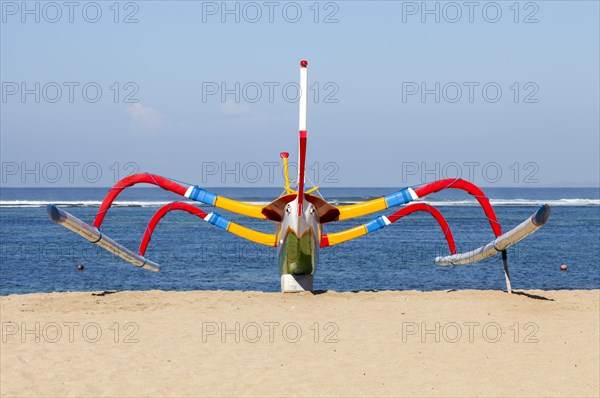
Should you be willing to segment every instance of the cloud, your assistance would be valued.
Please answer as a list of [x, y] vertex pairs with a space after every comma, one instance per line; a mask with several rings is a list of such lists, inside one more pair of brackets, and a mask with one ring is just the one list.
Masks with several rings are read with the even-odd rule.
[[231, 117], [230, 121], [242, 122], [257, 125], [263, 124], [271, 120], [268, 114], [253, 111], [247, 104], [242, 104], [230, 101], [226, 101], [220, 105], [220, 112], [224, 115]]
[[131, 122], [131, 129], [136, 132], [149, 133], [157, 133], [163, 129], [165, 124], [165, 118], [163, 114], [156, 109], [142, 104], [138, 102], [132, 105], [125, 110], [130, 114]]
[[220, 107], [221, 113], [228, 115], [247, 115], [251, 114], [251, 110], [247, 104], [242, 104], [229, 101], [225, 101], [227, 102], [222, 103]]

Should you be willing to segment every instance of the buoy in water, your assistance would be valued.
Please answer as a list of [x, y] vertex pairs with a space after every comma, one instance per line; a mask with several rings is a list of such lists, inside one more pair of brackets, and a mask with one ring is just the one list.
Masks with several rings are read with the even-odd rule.
[[78, 269], [76, 270], [80, 270], [78, 271], [84, 270], [84, 265], [82, 264], [78, 264], [76, 268]]
[[567, 265], [563, 264], [560, 266], [560, 270], [562, 271], [566, 271], [567, 269]]

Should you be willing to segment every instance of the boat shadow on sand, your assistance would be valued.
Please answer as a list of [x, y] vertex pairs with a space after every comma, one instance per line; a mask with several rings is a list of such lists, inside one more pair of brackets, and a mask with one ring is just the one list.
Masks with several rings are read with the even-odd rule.
[[[546, 301], [555, 301], [554, 299], [526, 292], [512, 290], [512, 294], [517, 295], [524, 296], [531, 299]], [[389, 290], [381, 290], [368, 289], [364, 290], [353, 290], [349, 292], [351, 293], [380, 292], [389, 292]], [[312, 295], [318, 295], [328, 293], [334, 291], [324, 290], [316, 290], [312, 291]], [[447, 293], [458, 292], [459, 290], [454, 289], [444, 291]], [[500, 292], [508, 293], [504, 290]], [[402, 292], [400, 289], [396, 292]]]

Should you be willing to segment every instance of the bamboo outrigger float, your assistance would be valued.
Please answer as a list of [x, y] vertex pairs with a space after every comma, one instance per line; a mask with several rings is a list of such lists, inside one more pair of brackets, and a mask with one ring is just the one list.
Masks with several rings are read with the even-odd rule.
[[[305, 171], [307, 144], [307, 61], [300, 62], [299, 168], [296, 189], [292, 188], [288, 173], [288, 153], [282, 152], [286, 184], [283, 194], [267, 206], [245, 203], [217, 195], [198, 186], [185, 186], [166, 178], [149, 173], [132, 175], [121, 180], [108, 192], [91, 226], [52, 204], [48, 204], [48, 214], [52, 220], [136, 266], [157, 272], [160, 266], [144, 257], [153, 232], [160, 220], [171, 211], [185, 211], [231, 233], [256, 243], [278, 248], [278, 265], [281, 272], [281, 291], [286, 292], [312, 290], [314, 275], [318, 261], [319, 249], [345, 242], [381, 229], [412, 213], [420, 211], [430, 213], [439, 224], [446, 238], [450, 255], [436, 258], [434, 264], [443, 266], [468, 264], [502, 253], [507, 290], [510, 294], [511, 290], [507, 259], [507, 249], [534, 232], [547, 222], [550, 212], [549, 206], [545, 205], [525, 221], [504, 234], [489, 200], [476, 185], [461, 179], [445, 179], [415, 187], [407, 187], [380, 198], [355, 204], [335, 207], [313, 193], [318, 187], [305, 190]], [[199, 203], [250, 217], [272, 221], [276, 224], [275, 234], [269, 234], [253, 230], [233, 222], [215, 212], [207, 213], [199, 207], [183, 202], [172, 202], [159, 209], [151, 219], [142, 239], [138, 253], [131, 251], [100, 232], [101, 225], [113, 202], [125, 188], [141, 183], [152, 184]], [[445, 189], [457, 189], [467, 192], [477, 200], [489, 221], [495, 239], [480, 248], [464, 253], [457, 253], [453, 235], [443, 215], [434, 207], [424, 202], [410, 203]], [[326, 234], [322, 231], [324, 224], [358, 217], [405, 205], [389, 216], [381, 215], [369, 222], [343, 231]]]

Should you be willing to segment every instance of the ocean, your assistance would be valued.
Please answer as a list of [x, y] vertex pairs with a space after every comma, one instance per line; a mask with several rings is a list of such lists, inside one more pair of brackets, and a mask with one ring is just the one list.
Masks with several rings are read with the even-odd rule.
[[[226, 232], [183, 212], [170, 213], [158, 224], [145, 256], [163, 266], [160, 274], [139, 269], [52, 222], [47, 216], [46, 205], [52, 202], [90, 224], [108, 188], [0, 188], [0, 294], [65, 291], [140, 290], [236, 290], [279, 291], [280, 278], [276, 262], [276, 249], [254, 244]], [[500, 255], [475, 264], [452, 267], [440, 267], [433, 264], [434, 257], [449, 254], [442, 230], [428, 213], [414, 213], [379, 231], [340, 245], [322, 249], [314, 283], [315, 290], [355, 291], [360, 290], [391, 290], [504, 289], [505, 285]], [[507, 251], [513, 289], [600, 289], [600, 190], [596, 188], [486, 188], [485, 193], [491, 200], [504, 231], [508, 231], [535, 212], [541, 204], [548, 203], [551, 208], [550, 219], [544, 227]], [[148, 221], [163, 203], [182, 199], [159, 188], [136, 188], [124, 190], [106, 217], [101, 231], [136, 252]], [[428, 196], [427, 202], [437, 207], [447, 219], [455, 238], [458, 252], [468, 251], [489, 242], [494, 236], [483, 212], [473, 198], [461, 191], [449, 190]], [[382, 196], [398, 190], [393, 188], [321, 188], [321, 194], [332, 204], [350, 204]], [[210, 190], [220, 195], [255, 203], [268, 203], [282, 193], [280, 188], [215, 188]], [[272, 233], [276, 227], [270, 222], [217, 211], [233, 221], [258, 230]], [[349, 228], [372, 220], [377, 214], [326, 225], [323, 232], [331, 232]], [[77, 271], [76, 264], [84, 264], [85, 270]], [[567, 271], [559, 271], [562, 264], [569, 266]], [[379, 214], [392, 214], [394, 208]]]

